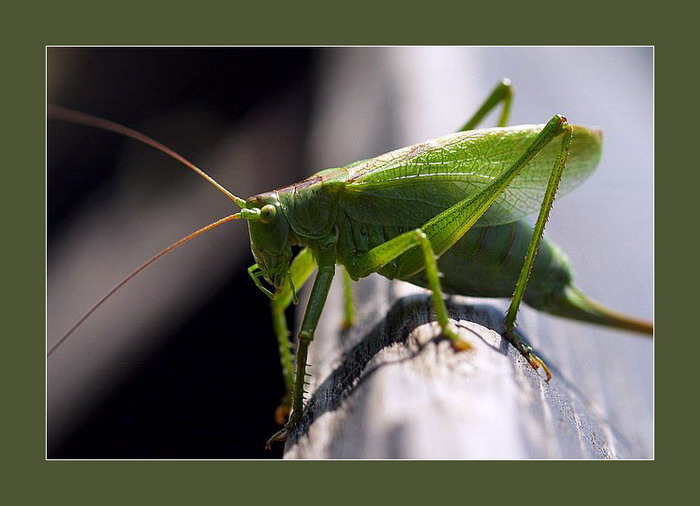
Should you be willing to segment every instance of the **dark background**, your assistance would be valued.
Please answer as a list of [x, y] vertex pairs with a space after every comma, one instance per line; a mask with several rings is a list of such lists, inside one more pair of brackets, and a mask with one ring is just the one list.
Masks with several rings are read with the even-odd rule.
[[[272, 415], [284, 391], [275, 342], [270, 326], [268, 300], [253, 288], [245, 269], [253, 260], [249, 257], [231, 270], [236, 273], [185, 321], [160, 339], [163, 344], [128, 374], [113, 383], [62, 438], [52, 438], [49, 431], [49, 458], [280, 458], [281, 446], [270, 452], [263, 450], [264, 441], [277, 429]], [[261, 49], [112, 48], [49, 48], [48, 53], [48, 101], [132, 126], [177, 108], [216, 110], [227, 129], [256, 110], [284, 97], [299, 114], [298, 131], [303, 137], [311, 110], [316, 52], [303, 48]], [[118, 178], [118, 158], [125, 145], [135, 142], [117, 135], [52, 120], [48, 122], [48, 222], [49, 270], [52, 264], [52, 250], [96, 194], [111, 193]], [[288, 165], [297, 169], [278, 174], [280, 185], [301, 179], [306, 174], [302, 144]], [[242, 289], [248, 294], [243, 305], [239, 302]], [[176, 166], [171, 177], [184, 177]]]

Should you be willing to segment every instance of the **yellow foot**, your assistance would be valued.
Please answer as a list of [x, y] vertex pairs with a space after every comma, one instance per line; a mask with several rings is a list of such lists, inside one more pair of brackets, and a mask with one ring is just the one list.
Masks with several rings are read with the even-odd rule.
[[451, 340], [452, 346], [455, 351], [466, 351], [472, 349], [472, 345], [467, 342], [461, 338], [454, 328], [450, 322], [447, 327], [442, 329], [442, 334], [447, 337]]
[[349, 329], [353, 326], [354, 323], [353, 320], [344, 319], [341, 323], [340, 327], [341, 331], [345, 331]]
[[546, 375], [546, 382], [550, 381], [552, 377], [552, 373], [543, 360], [533, 353], [529, 352], [526, 357], [528, 361], [533, 368], [533, 369], [538, 370], [541, 366]]
[[504, 331], [504, 336], [527, 360], [533, 369], [537, 371], [541, 366], [546, 375], [546, 381], [548, 382], [552, 379], [552, 374], [550, 370], [542, 359], [533, 353], [532, 347], [525, 342], [518, 334], [515, 330], [514, 325]]
[[467, 342], [460, 339], [452, 339], [451, 341], [453, 349], [458, 352], [471, 350], [473, 348], [472, 345]]

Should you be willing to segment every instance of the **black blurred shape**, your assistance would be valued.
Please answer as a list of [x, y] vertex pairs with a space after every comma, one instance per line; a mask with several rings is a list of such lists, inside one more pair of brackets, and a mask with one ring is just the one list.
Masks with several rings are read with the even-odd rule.
[[[49, 440], [49, 458], [280, 458], [281, 447], [269, 452], [263, 449], [265, 440], [277, 429], [272, 415], [284, 391], [275, 341], [272, 334], [267, 299], [254, 289], [241, 264], [235, 277], [175, 334], [163, 340], [168, 344], [156, 353], [140, 370], [115, 387], [61, 445]], [[290, 90], [302, 91], [294, 94], [309, 115], [313, 92], [312, 73], [316, 51], [304, 48], [49, 48], [48, 53], [49, 102], [97, 115], [130, 126], [160, 111], [182, 106], [214, 108], [235, 124], [241, 117]], [[86, 201], [115, 176], [113, 164], [123, 138], [117, 135], [52, 121], [49, 126], [48, 208], [49, 258], [51, 245]], [[50, 86], [64, 71], [80, 85]], [[299, 163], [299, 180], [305, 168]]]

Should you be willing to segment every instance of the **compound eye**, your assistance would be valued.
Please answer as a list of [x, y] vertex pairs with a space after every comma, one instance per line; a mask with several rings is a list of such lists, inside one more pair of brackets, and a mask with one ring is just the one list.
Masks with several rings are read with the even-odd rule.
[[271, 204], [266, 204], [268, 205], [263, 206], [260, 214], [262, 223], [269, 223], [274, 220], [276, 216], [277, 210], [275, 206]]

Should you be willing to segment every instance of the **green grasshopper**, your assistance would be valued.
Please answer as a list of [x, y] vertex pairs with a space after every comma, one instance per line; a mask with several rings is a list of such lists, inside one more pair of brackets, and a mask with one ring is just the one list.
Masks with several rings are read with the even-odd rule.
[[[564, 116], [554, 115], [547, 124], [506, 127], [514, 94], [509, 80], [501, 81], [471, 119], [456, 133], [342, 167], [323, 170], [299, 183], [244, 199], [229, 192], [193, 164], [147, 136], [102, 119], [60, 108], [49, 109], [52, 117], [102, 128], [133, 137], [173, 156], [226, 194], [241, 210], [186, 236], [150, 259], [109, 292], [50, 349], [49, 355], [106, 299], [150, 264], [199, 234], [233, 220], [247, 220], [255, 263], [247, 270], [257, 287], [271, 299], [273, 325], [278, 341], [287, 394], [275, 416], [284, 428], [270, 438], [267, 445], [284, 440], [301, 419], [308, 350], [324, 307], [337, 264], [343, 265], [346, 300], [344, 326], [353, 322], [350, 282], [376, 272], [390, 279], [399, 279], [430, 289], [436, 318], [442, 333], [459, 352], [470, 349], [470, 344], [461, 338], [451, 322], [444, 301], [445, 293], [487, 297], [513, 297], [505, 317], [503, 335], [535, 369], [542, 367], [549, 381], [552, 372], [516, 331], [516, 315], [521, 302], [554, 315], [652, 335], [653, 324], [613, 312], [590, 299], [573, 284], [571, 267], [561, 250], [542, 234], [557, 192], [567, 192], [582, 182], [596, 167], [601, 156], [602, 131], [570, 124]], [[296, 358], [292, 356], [285, 311], [297, 299], [296, 293], [317, 270], [297, 340]], [[502, 103], [502, 109], [496, 128], [474, 130], [486, 115]], [[522, 218], [540, 209], [534, 228]], [[292, 251], [295, 246], [303, 248], [295, 257]]]

